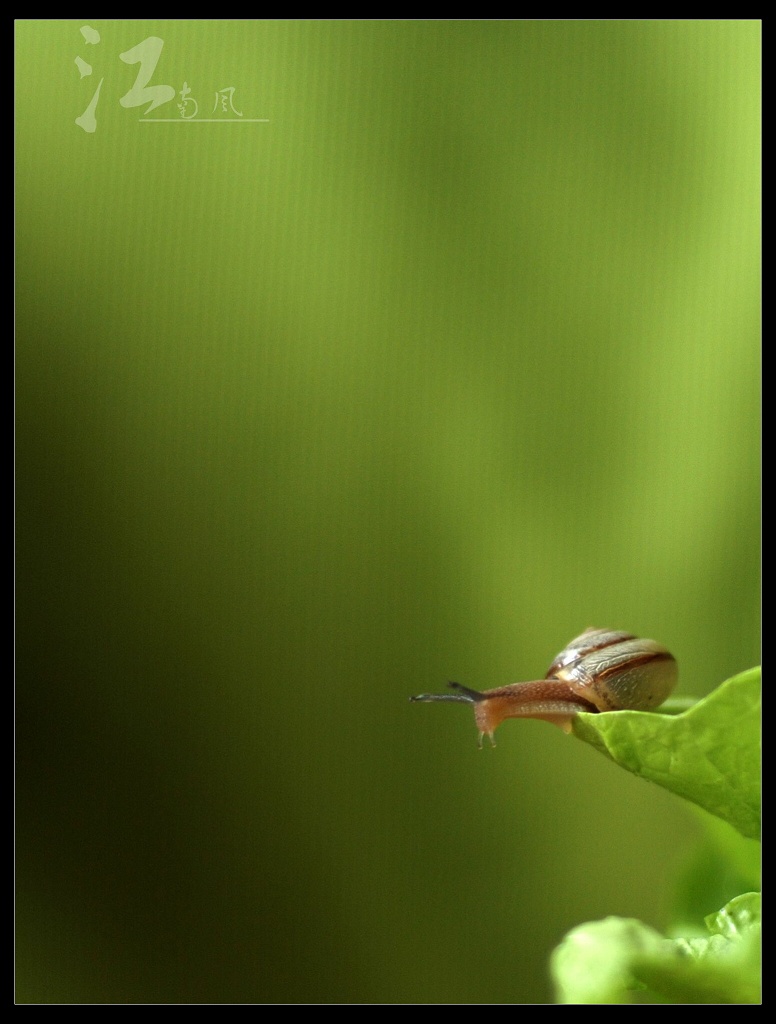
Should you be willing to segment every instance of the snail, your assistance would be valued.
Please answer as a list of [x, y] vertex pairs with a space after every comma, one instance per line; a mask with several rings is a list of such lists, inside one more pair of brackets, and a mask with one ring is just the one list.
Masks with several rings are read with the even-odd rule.
[[667, 649], [653, 640], [638, 638], [624, 631], [590, 628], [569, 643], [555, 658], [543, 680], [513, 684], [481, 692], [452, 681], [449, 685], [459, 692], [452, 694], [420, 694], [409, 699], [420, 702], [445, 701], [473, 704], [480, 748], [486, 733], [494, 747], [493, 732], [505, 718], [524, 717], [547, 721], [570, 733], [574, 714], [581, 712], [594, 713], [621, 710], [649, 711], [661, 705], [668, 697], [676, 684], [678, 672], [676, 661]]

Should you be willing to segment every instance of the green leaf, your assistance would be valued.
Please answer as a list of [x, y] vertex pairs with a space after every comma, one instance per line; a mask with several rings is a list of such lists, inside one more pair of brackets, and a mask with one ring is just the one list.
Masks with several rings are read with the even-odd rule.
[[760, 896], [754, 892], [737, 897], [706, 921], [709, 934], [705, 937], [669, 940], [639, 921], [612, 917], [579, 926], [570, 932], [552, 955], [551, 968], [558, 1002], [579, 1004], [664, 1002], [683, 1003], [755, 1003], [760, 1001]]
[[688, 710], [674, 716], [657, 713], [626, 711], [593, 714], [581, 713], [574, 717], [573, 733], [595, 747], [624, 768], [689, 800], [730, 823], [745, 837], [760, 839], [760, 703], [761, 673], [759, 668], [753, 668], [730, 679]]

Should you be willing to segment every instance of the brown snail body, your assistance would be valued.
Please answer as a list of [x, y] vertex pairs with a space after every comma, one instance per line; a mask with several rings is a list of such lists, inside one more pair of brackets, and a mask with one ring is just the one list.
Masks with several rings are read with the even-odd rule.
[[545, 720], [570, 733], [573, 716], [581, 711], [594, 713], [621, 710], [649, 711], [663, 703], [675, 687], [678, 674], [676, 661], [667, 649], [653, 640], [637, 638], [628, 632], [590, 628], [570, 642], [552, 663], [544, 679], [509, 685], [481, 692], [453, 683], [456, 694], [422, 694], [409, 699], [413, 701], [448, 701], [469, 703], [473, 705], [481, 745], [486, 733], [494, 746], [493, 732], [505, 718], [521, 717]]

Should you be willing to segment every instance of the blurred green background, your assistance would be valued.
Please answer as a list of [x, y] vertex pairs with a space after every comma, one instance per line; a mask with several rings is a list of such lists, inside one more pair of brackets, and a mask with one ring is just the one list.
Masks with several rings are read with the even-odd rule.
[[[616, 913], [666, 925], [674, 880], [700, 833], [689, 805], [631, 776], [544, 722], [507, 722], [495, 751], [481, 751], [469, 709], [408, 704], [407, 697], [456, 679], [480, 689], [539, 676], [565, 642], [589, 625], [620, 627], [663, 641], [680, 660], [680, 692], [699, 694], [759, 660], [760, 30], [759, 22], [279, 22], [91, 21], [101, 41], [87, 45], [79, 21], [16, 22], [17, 979], [19, 1002], [540, 1002], [552, 999], [545, 963], [552, 946], [576, 923]], [[165, 42], [149, 85], [187, 86], [207, 118], [217, 91], [232, 86], [234, 109], [265, 124], [141, 123], [146, 107], [121, 106], [139, 71], [118, 57], [151, 35]], [[93, 134], [76, 126], [102, 78]], [[180, 96], [147, 116], [177, 119]], [[76, 56], [95, 70], [80, 80]]]

